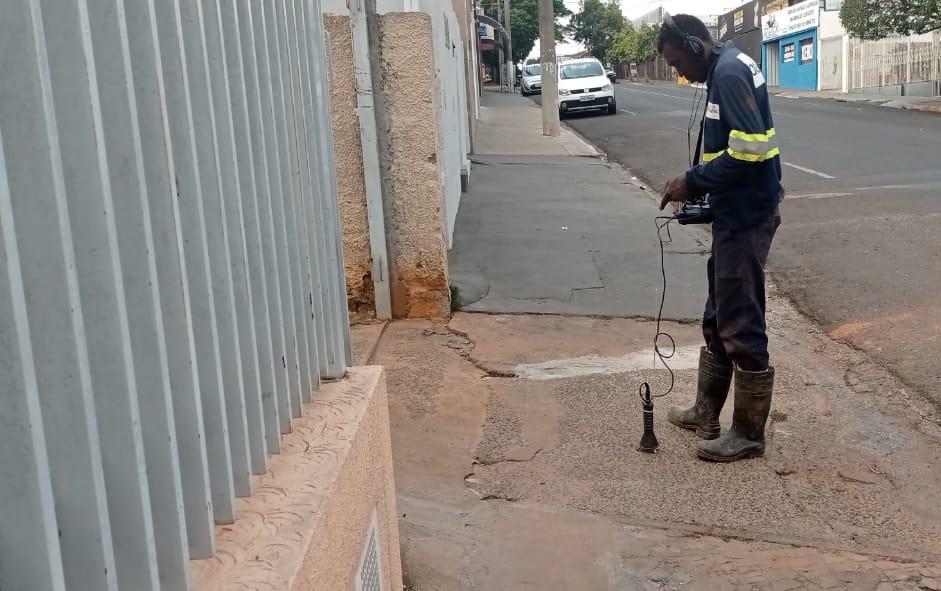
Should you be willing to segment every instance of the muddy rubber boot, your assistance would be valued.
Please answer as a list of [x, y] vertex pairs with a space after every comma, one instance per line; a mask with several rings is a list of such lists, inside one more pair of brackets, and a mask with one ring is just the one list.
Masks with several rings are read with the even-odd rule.
[[747, 458], [763, 456], [765, 449], [765, 426], [769, 415], [772, 398], [774, 378], [774, 367], [760, 372], [751, 372], [735, 368], [735, 404], [731, 429], [715, 441], [701, 442], [698, 446], [698, 457], [704, 460], [718, 462], [731, 462]]
[[706, 347], [702, 347], [700, 352], [697, 396], [694, 404], [691, 408], [673, 407], [668, 410], [668, 419], [670, 423], [687, 430], [695, 431], [698, 436], [707, 440], [719, 437], [721, 430], [719, 419], [720, 414], [727, 397], [732, 379], [733, 369], [729, 362], [714, 354]]

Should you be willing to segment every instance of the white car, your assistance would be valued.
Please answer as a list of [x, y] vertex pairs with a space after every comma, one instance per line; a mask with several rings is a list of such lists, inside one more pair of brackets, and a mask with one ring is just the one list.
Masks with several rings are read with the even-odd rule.
[[524, 67], [522, 71], [521, 82], [520, 86], [522, 95], [527, 96], [534, 94], [541, 94], [542, 87], [541, 82], [541, 64], [533, 64]]
[[567, 114], [591, 110], [600, 110], [614, 115], [617, 111], [614, 89], [601, 62], [594, 58], [583, 58], [560, 62], [558, 70], [559, 100], [560, 115], [564, 117]]

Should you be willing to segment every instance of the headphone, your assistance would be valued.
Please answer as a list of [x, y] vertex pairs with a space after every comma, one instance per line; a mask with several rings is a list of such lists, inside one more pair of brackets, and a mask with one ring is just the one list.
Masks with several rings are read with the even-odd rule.
[[705, 57], [705, 45], [703, 40], [682, 30], [674, 21], [669, 13], [664, 13], [662, 24], [679, 36], [684, 39], [684, 47], [695, 56]]

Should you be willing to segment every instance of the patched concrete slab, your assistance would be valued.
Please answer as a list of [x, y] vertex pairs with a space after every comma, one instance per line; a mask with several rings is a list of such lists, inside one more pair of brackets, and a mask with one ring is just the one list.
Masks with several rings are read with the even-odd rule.
[[[693, 400], [695, 369], [678, 369], [675, 392], [657, 402], [654, 425], [662, 447], [656, 456], [636, 452], [642, 428], [637, 386], [648, 379], [657, 395], [669, 386], [665, 370], [613, 367], [593, 374], [544, 379], [494, 377], [488, 368], [549, 364], [586, 357], [629, 358], [649, 349], [655, 327], [653, 322], [634, 319], [460, 313], [449, 323], [392, 323], [375, 356], [388, 372], [403, 553], [412, 589], [876, 589], [917, 589], [921, 577], [936, 577], [941, 559], [941, 509], [937, 460], [941, 447], [941, 427], [928, 406], [861, 355], [828, 339], [771, 293], [772, 356], [779, 373], [766, 458], [729, 465], [705, 464], [694, 457], [696, 438], [667, 424], [664, 413], [669, 405]], [[696, 347], [702, 338], [694, 324], [666, 323], [681, 349]], [[891, 399], [867, 395], [874, 386], [893, 393]], [[732, 405], [728, 405], [722, 423], [728, 427]]]

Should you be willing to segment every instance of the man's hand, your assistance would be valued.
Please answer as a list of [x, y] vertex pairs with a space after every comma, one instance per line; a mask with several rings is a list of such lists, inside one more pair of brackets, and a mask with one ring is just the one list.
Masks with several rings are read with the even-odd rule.
[[664, 190], [663, 196], [660, 205], [661, 212], [669, 203], [678, 203], [687, 202], [692, 199], [692, 194], [689, 188], [685, 174], [668, 182]]

